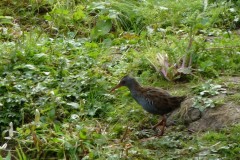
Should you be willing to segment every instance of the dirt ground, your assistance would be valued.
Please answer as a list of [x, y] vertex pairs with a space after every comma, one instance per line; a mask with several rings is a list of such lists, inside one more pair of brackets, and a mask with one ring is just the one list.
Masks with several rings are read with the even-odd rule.
[[[217, 107], [211, 108], [207, 108], [203, 111], [200, 111], [199, 109], [191, 107], [193, 106], [194, 98], [189, 98], [183, 102], [181, 108], [173, 112], [168, 118], [168, 123], [172, 123], [170, 122], [177, 119], [175, 118], [178, 117], [178, 122], [180, 118], [180, 121], [183, 123], [189, 128], [187, 129], [197, 132], [201, 131], [214, 130], [218, 130], [227, 126], [230, 126], [237, 123], [240, 123], [240, 77], [222, 77], [221, 84], [222, 82], [227, 89], [227, 93], [225, 94], [221, 94], [210, 98], [213, 100], [215, 100], [223, 102], [224, 103], [216, 106]], [[231, 97], [235, 97], [236, 98], [231, 98]]]

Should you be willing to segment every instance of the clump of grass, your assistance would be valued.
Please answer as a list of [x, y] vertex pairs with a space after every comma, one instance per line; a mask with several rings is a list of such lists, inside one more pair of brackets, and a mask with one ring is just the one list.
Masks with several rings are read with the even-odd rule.
[[[159, 68], [158, 62], [153, 61], [159, 53], [167, 53], [169, 66], [168, 76], [178, 79], [178, 75], [174, 76], [176, 69], [175, 64], [185, 64], [185, 68], [176, 71], [187, 75], [187, 80], [218, 76], [225, 72], [229, 74], [237, 74], [240, 70], [239, 65], [238, 50], [239, 36], [229, 32], [238, 25], [237, 17], [239, 12], [233, 2], [219, 2], [209, 3], [208, 7], [203, 10], [202, 1], [175, 1], [161, 2], [154, 0], [141, 1], [141, 3], [131, 2], [125, 0], [116, 2], [110, 0], [105, 2], [99, 1], [33, 1], [16, 3], [11, 1], [1, 1], [0, 22], [1, 27], [0, 44], [0, 132], [8, 130], [9, 123], [13, 122], [15, 132], [11, 139], [14, 143], [6, 140], [6, 133], [1, 137], [0, 152], [10, 153], [3, 158], [7, 159], [11, 156], [21, 159], [47, 158], [72, 159], [106, 159], [110, 158], [123, 159], [147, 159], [172, 158], [178, 159], [200, 157], [209, 158], [205, 153], [211, 153], [210, 158], [217, 158], [224, 156], [228, 156], [234, 159], [238, 158], [239, 147], [234, 142], [237, 138], [238, 126], [217, 134], [212, 133], [213, 140], [209, 144], [208, 135], [199, 139], [194, 135], [189, 135], [181, 129], [175, 128], [167, 136], [143, 144], [139, 138], [149, 137], [153, 134], [148, 131], [148, 124], [155, 123], [158, 117], [152, 117], [144, 112], [130, 97], [126, 90], [119, 90], [116, 96], [108, 92], [112, 85], [122, 76], [130, 72], [148, 85], [159, 85], [166, 89], [171, 89], [175, 82], [169, 83], [161, 76], [147, 59], [148, 58]], [[34, 122], [35, 109], [39, 110], [40, 116]], [[174, 94], [187, 93], [175, 89]], [[237, 101], [238, 95], [232, 99]], [[228, 135], [229, 131], [236, 135]], [[227, 140], [231, 141], [231, 145], [227, 144]], [[226, 139], [222, 138], [226, 134]]]
[[240, 102], [240, 94], [238, 93], [231, 95], [228, 96], [227, 100], [232, 101], [238, 104], [239, 106]]

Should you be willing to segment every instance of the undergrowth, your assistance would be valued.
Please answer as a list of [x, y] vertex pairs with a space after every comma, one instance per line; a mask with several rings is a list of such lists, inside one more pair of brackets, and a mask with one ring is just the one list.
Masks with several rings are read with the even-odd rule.
[[[240, 70], [239, 21], [239, 11], [240, 5], [238, 1], [211, 1], [204, 5], [201, 1], [157, 1], [153, 0], [139, 1], [74, 1], [58, 1], [52, 0], [37, 1], [29, 0], [18, 2], [11, 0], [2, 0], [0, 4], [0, 58], [0, 131], [2, 135], [0, 139], [0, 158], [12, 159], [47, 159], [51, 158], [60, 159], [159, 159], [212, 158], [239, 159], [239, 134], [239, 125], [219, 132], [211, 132], [192, 135], [178, 128], [162, 138], [146, 141], [141, 140], [152, 135], [148, 125], [156, 122], [157, 118], [150, 116], [141, 110], [132, 99], [126, 89], [120, 89], [115, 95], [109, 92], [112, 86], [118, 83], [119, 79], [126, 74], [130, 74], [136, 77], [145, 85], [160, 85], [165, 89], [172, 89], [175, 82], [194, 82], [223, 75], [238, 75]], [[202, 90], [212, 92], [217, 91], [211, 88]], [[231, 98], [239, 102], [238, 95]]]

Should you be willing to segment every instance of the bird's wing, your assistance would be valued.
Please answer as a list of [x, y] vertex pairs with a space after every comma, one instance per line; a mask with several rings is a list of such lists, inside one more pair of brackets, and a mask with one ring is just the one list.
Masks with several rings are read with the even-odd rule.
[[143, 88], [141, 91], [144, 96], [149, 103], [150, 104], [158, 110], [161, 110], [163, 112], [171, 112], [169, 111], [173, 110], [171, 102], [171, 100], [170, 100], [172, 96], [166, 91], [162, 89], [158, 88], [148, 87], [147, 88]]

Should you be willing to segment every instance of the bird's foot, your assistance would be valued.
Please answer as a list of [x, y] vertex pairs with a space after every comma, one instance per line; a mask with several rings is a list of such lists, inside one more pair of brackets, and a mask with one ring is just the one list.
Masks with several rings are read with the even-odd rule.
[[158, 137], [163, 136], [165, 128], [165, 126], [163, 125], [160, 126], [160, 125], [156, 126], [155, 129], [157, 129], [158, 132], [156, 136]]

